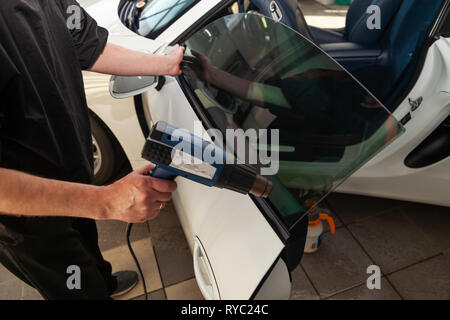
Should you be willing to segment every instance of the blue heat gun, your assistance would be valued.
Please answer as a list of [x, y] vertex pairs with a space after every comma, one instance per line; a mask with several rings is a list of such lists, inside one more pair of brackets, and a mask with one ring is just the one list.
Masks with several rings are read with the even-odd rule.
[[[217, 187], [232, 190], [244, 194], [252, 194], [259, 197], [267, 198], [272, 190], [272, 182], [266, 178], [258, 174], [254, 168], [245, 164], [227, 163], [226, 158], [226, 151], [218, 146], [192, 134], [185, 130], [179, 129], [165, 122], [160, 121], [153, 126], [144, 146], [142, 153], [143, 158], [154, 163], [155, 167], [150, 174], [151, 176], [163, 179], [168, 179], [172, 180], [179, 176], [183, 177], [210, 187]], [[211, 155], [207, 160], [205, 154]]]

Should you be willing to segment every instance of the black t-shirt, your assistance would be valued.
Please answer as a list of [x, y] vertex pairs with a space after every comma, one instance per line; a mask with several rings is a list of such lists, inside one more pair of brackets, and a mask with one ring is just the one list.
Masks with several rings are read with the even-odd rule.
[[[97, 26], [96, 22], [83, 10], [75, 0], [1, 0], [0, 6], [0, 167], [13, 169], [43, 177], [75, 182], [90, 183], [93, 175], [92, 143], [88, 112], [81, 70], [91, 67], [105, 47], [108, 35], [106, 30]], [[78, 6], [79, 10], [70, 6]], [[80, 19], [75, 15], [78, 11]]]

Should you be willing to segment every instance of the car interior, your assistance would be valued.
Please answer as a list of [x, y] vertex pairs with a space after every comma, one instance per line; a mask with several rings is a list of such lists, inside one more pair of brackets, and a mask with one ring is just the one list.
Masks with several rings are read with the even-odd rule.
[[[282, 22], [307, 37], [318, 45], [345, 68], [382, 102], [391, 110], [395, 107], [393, 104], [395, 99], [405, 88], [413, 74], [427, 33], [439, 10], [443, 1], [435, 0], [354, 0], [347, 13], [345, 28], [336, 30], [322, 29], [307, 25], [301, 10], [296, 0], [277, 1], [283, 14]], [[373, 5], [379, 6], [380, 22], [380, 28], [368, 29], [367, 20], [374, 12], [366, 10]], [[252, 0], [252, 5], [257, 7], [262, 13], [270, 15], [270, 6], [266, 0]], [[291, 12], [296, 12], [297, 16], [293, 16]]]
[[150, 39], [155, 39], [178, 18], [200, 1], [198, 0], [175, 0], [153, 1], [125, 0], [120, 1], [118, 11], [120, 20], [131, 30]]

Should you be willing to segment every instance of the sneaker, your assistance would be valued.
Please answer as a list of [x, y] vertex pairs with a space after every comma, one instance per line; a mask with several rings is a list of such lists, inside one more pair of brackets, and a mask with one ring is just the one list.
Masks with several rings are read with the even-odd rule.
[[130, 291], [130, 290], [134, 288], [138, 281], [138, 277], [137, 272], [133, 271], [120, 271], [113, 274], [112, 275], [116, 280], [117, 281], [117, 285], [116, 289], [112, 292], [110, 296], [112, 298], [123, 295]]

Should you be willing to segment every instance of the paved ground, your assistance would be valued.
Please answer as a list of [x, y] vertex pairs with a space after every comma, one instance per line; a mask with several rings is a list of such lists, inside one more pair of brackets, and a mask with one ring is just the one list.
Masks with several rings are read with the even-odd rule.
[[[293, 273], [293, 282], [292, 299], [450, 299], [450, 208], [446, 208], [391, 200], [340, 194], [332, 194], [323, 205], [332, 211], [337, 227], [336, 234], [325, 233], [323, 246], [317, 253], [305, 255], [300, 266]], [[142, 261], [153, 299], [193, 299], [202, 298], [193, 278], [191, 255], [173, 206], [168, 206], [157, 220], [137, 227], [134, 234], [136, 252]], [[133, 267], [130, 257], [124, 246], [124, 224], [115, 222], [101, 222], [100, 227], [100, 246], [116, 267], [123, 266]], [[380, 290], [368, 290], [366, 286], [368, 265], [378, 265], [381, 269], [383, 276]], [[126, 298], [140, 294], [142, 290], [137, 290]]]
[[[336, 222], [337, 229], [335, 234], [325, 233], [323, 247], [317, 253], [305, 255], [300, 266], [292, 273], [293, 281], [292, 299], [450, 299], [450, 208], [446, 208], [398, 201], [339, 194], [332, 194], [323, 205], [331, 210]], [[133, 245], [143, 267], [151, 299], [200, 299], [201, 295], [194, 278], [190, 251], [172, 204], [156, 219], [149, 223], [137, 225], [132, 235]], [[99, 222], [100, 246], [105, 256], [113, 265], [115, 270], [135, 268], [125, 243], [125, 223], [111, 222]], [[339, 28], [345, 24], [345, 8], [337, 6], [324, 6], [311, 0], [300, 0], [308, 22], [319, 27]], [[19, 281], [0, 265], [0, 299], [41, 299], [36, 291]], [[370, 290], [366, 288], [367, 268], [371, 265], [379, 265], [383, 276], [380, 290]], [[122, 299], [142, 299], [142, 286], [139, 285]]]
[[[450, 208], [350, 195], [332, 194], [326, 201], [326, 205], [332, 210], [337, 226], [336, 234], [332, 235], [328, 232], [324, 235], [324, 244], [317, 253], [305, 255], [300, 266], [293, 274], [294, 280], [292, 298], [303, 299], [450, 299]], [[382, 275], [381, 290], [369, 290], [366, 286], [368, 265], [378, 265], [381, 269]]]
[[[340, 194], [332, 194], [324, 204], [332, 211], [337, 227], [336, 233], [332, 236], [328, 231], [324, 237], [324, 244], [317, 253], [305, 255], [300, 266], [293, 273], [293, 282], [292, 299], [450, 299], [450, 208], [446, 208], [398, 201]], [[147, 224], [136, 225], [132, 235], [133, 245], [143, 267], [151, 299], [200, 299], [201, 295], [194, 279], [190, 252], [185, 238], [172, 205], [169, 205], [157, 219]], [[124, 269], [135, 269], [132, 259], [126, 247], [124, 235], [126, 224], [119, 222], [99, 222], [100, 245], [105, 256], [113, 265], [115, 270]], [[0, 266], [0, 299], [40, 299], [39, 294], [33, 289], [23, 284]], [[381, 269], [383, 276], [380, 290], [368, 290], [366, 286], [368, 276], [366, 272], [368, 265], [378, 265]], [[142, 298], [142, 287], [138, 286], [122, 299]]]

